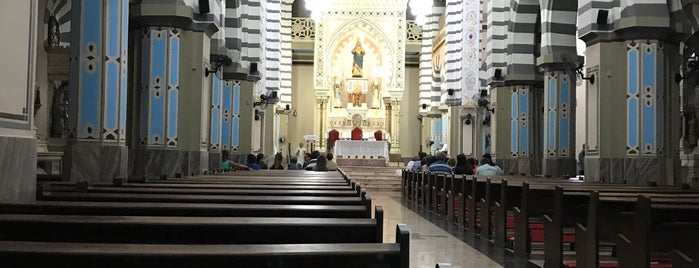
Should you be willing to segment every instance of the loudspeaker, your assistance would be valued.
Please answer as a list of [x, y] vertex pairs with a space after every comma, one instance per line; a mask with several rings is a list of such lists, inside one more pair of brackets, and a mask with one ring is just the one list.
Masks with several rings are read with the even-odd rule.
[[498, 68], [496, 68], [494, 72], [494, 79], [497, 80], [501, 80], [502, 78], [502, 69]]
[[202, 14], [206, 14], [210, 13], [210, 9], [209, 0], [199, 0], [199, 13]]
[[449, 96], [453, 96], [454, 94], [454, 89], [448, 89], [448, 94]]
[[599, 25], [607, 25], [607, 20], [609, 12], [608, 10], [603, 9], [599, 9], [596, 23]]
[[257, 63], [253, 63], [255, 62], [251, 63], [250, 62], [249, 73], [250, 74], [254, 74], [258, 73], [258, 70]]

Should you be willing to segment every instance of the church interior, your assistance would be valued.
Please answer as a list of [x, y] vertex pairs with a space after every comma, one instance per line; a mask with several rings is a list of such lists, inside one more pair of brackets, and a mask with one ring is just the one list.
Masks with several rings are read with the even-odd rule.
[[0, 1], [0, 79], [0, 263], [26, 267], [60, 264], [72, 267], [110, 266], [357, 267], [699, 267], [699, 108], [699, 1], [685, 0], [6, 0]]

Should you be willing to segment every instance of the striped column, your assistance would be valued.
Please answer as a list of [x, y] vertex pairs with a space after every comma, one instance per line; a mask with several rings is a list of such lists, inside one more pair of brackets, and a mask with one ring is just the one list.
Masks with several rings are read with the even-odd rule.
[[480, 10], [480, 3], [477, 1], [447, 0], [446, 9], [446, 89], [454, 89], [453, 95], [445, 95], [446, 99], [446, 104], [452, 106], [458, 106], [464, 103], [475, 104], [471, 97], [478, 91], [479, 85], [479, 73], [480, 63], [479, 58]]
[[[242, 40], [243, 35], [241, 14], [242, 10], [240, 0], [227, 0], [225, 7], [224, 33], [225, 41], [225, 45], [231, 52], [233, 59], [232, 68], [242, 67]], [[248, 67], [248, 64], [244, 65]]]
[[[432, 47], [432, 42], [438, 30], [439, 17], [443, 8], [433, 8], [431, 13], [427, 15], [427, 21], [423, 27], [422, 25], [422, 44], [420, 57], [419, 72], [419, 106], [420, 104], [419, 112], [424, 115], [429, 111], [431, 106], [434, 105], [432, 97], [433, 83], [434, 78], [433, 76]], [[437, 105], [438, 106], [439, 99], [436, 99]], [[427, 105], [425, 109], [422, 108], [423, 105]]]
[[291, 105], [292, 87], [292, 27], [291, 29], [292, 21], [292, 8], [293, 0], [282, 0], [281, 7], [281, 47], [280, 70], [280, 101], [281, 107], [286, 107], [286, 105]]
[[505, 0], [489, 0], [487, 3], [487, 9], [486, 18], [487, 24], [486, 37], [487, 41], [486, 46], [486, 73], [487, 71], [486, 78], [489, 82], [493, 80], [495, 69], [499, 69], [502, 71], [502, 75], [505, 76], [507, 64], [507, 45], [509, 14], [509, 1]]
[[664, 112], [664, 75], [665, 66], [663, 48], [658, 41], [627, 41], [626, 45], [627, 49], [627, 57], [626, 120], [627, 137], [626, 142], [626, 151], [627, 155], [646, 156], [662, 155], [663, 151], [664, 137], [663, 138], [664, 122], [663, 118]]
[[265, 12], [265, 24], [264, 44], [265, 50], [264, 54], [265, 74], [265, 88], [267, 92], [278, 92], [280, 88], [280, 69], [281, 47], [281, 0], [266, 0], [264, 6]]
[[178, 143], [177, 126], [178, 115], [179, 69], [180, 30], [175, 28], [148, 27], [142, 31], [141, 52], [141, 73], [140, 90], [141, 94], [140, 145], [151, 147], [153, 146], [176, 147]]
[[[260, 0], [241, 0], [239, 16], [242, 28], [241, 43], [241, 63], [243, 68], [250, 68], [250, 63], [258, 63], [258, 68], [261, 68], [261, 60], [260, 56], [262, 51], [261, 26], [263, 24], [261, 18], [262, 12]], [[259, 71], [261, 75], [264, 75], [264, 70], [260, 69]]]
[[576, 1], [543, 1], [546, 5], [542, 5], [541, 16], [541, 56], [551, 60], [555, 60], [565, 54], [568, 58], [573, 59], [577, 56], [576, 39], [576, 33], [577, 27], [576, 23], [577, 15], [577, 8]]
[[[443, 97], [444, 103], [451, 106], [457, 106], [461, 104], [461, 93], [463, 85], [463, 59], [465, 47], [464, 46], [463, 26], [464, 22], [464, 0], [446, 0], [446, 32], [445, 41], [446, 43], [445, 72], [445, 88], [441, 88], [440, 97]], [[454, 93], [451, 96], [447, 94], [447, 89], [453, 89]]]
[[520, 1], [512, 1], [510, 6], [512, 16], [510, 19], [508, 27], [508, 37], [509, 41], [507, 47], [507, 68], [508, 80], [534, 80], [535, 76], [536, 59], [535, 53], [537, 50], [535, 46], [536, 41], [535, 30], [537, 27], [537, 17], [539, 13], [539, 2], [536, 0], [524, 0]]
[[126, 137], [126, 129], [128, 34], [128, 0], [111, 0], [101, 1], [73, 0], [72, 5], [71, 39], [70, 88], [69, 135], [70, 139], [110, 142], [123, 144]]

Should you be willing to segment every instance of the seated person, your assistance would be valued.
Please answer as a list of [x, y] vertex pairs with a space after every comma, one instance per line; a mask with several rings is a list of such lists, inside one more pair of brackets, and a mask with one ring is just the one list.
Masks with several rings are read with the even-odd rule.
[[221, 151], [222, 155], [222, 159], [221, 168], [223, 171], [242, 170], [247, 170], [250, 168], [246, 165], [241, 164], [231, 161], [230, 158], [230, 154], [228, 150], [223, 150]]
[[488, 176], [488, 175], [492, 176], [499, 175], [504, 175], [504, 173], [502, 169], [493, 163], [491, 159], [485, 158], [481, 160], [481, 165], [477, 168], [476, 175], [484, 175]]
[[435, 161], [429, 165], [429, 172], [435, 174], [449, 174], [453, 173], [451, 167], [444, 161], [448, 158], [444, 152], [439, 152], [435, 155], [436, 161]]
[[328, 153], [327, 155], [326, 153], [327, 163], [327, 170], [330, 171], [336, 171], [337, 169], [337, 163], [334, 161], [333, 160], [334, 157], [332, 153]]
[[305, 170], [313, 170], [314, 167], [317, 163], [318, 159], [320, 156], [320, 152], [316, 150], [310, 154], [310, 159], [307, 164], [305, 168]]
[[282, 164], [283, 158], [281, 151], [275, 154], [273, 165], [268, 169], [270, 169], [283, 170], [284, 168]]
[[268, 169], [268, 167], [264, 160], [264, 154], [262, 153], [258, 153], [256, 157], [256, 162], [260, 167], [262, 169]]
[[303, 170], [303, 169], [302, 165], [298, 163], [298, 158], [294, 156], [295, 157], [291, 157], [289, 167], [288, 165], [288, 170]]
[[415, 171], [421, 166], [421, 162], [419, 156], [415, 156], [412, 160], [408, 162], [405, 169], [408, 171]]
[[246, 166], [251, 170], [260, 170], [261, 168], [259, 164], [257, 164], [257, 157], [253, 154], [248, 154], [246, 162]]
[[305, 153], [304, 158], [303, 164], [302, 166], [304, 170], [306, 169], [307, 165], [308, 165], [311, 158], [311, 153]]
[[328, 164], [328, 162], [325, 156], [320, 155], [316, 160], [317, 160], [316, 164], [313, 166], [312, 170], [315, 171], [328, 171], [327, 162]]
[[466, 156], [467, 155], [461, 154], [457, 155], [456, 161], [456, 165], [454, 168], [454, 174], [465, 175], [473, 175], [474, 171], [473, 167], [470, 163]]

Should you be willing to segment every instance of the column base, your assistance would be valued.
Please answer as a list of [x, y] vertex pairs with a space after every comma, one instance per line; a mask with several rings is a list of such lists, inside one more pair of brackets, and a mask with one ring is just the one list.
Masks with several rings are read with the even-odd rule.
[[594, 158], [586, 157], [585, 162], [585, 179], [588, 181], [602, 181], [610, 183], [616, 183], [636, 185], [645, 185], [650, 182], [655, 182], [661, 185], [673, 185], [672, 178], [668, 178], [666, 170], [666, 163], [664, 159], [655, 157], [641, 158]]
[[200, 174], [207, 170], [209, 158], [208, 152], [196, 151], [186, 151], [162, 149], [152, 149], [139, 149], [134, 151], [131, 156], [131, 160], [133, 166], [131, 174], [135, 176], [154, 176], [167, 175], [173, 178], [178, 172], [184, 176], [189, 176], [193, 173]]
[[536, 159], [532, 157], [533, 158], [513, 158], [497, 159], [496, 161], [501, 167], [506, 175], [527, 176], [532, 176], [540, 174], [540, 167], [541, 163]]
[[573, 158], [543, 158], [543, 174], [545, 177], [558, 178], [568, 178], [576, 176], [577, 172], [577, 161]]
[[0, 201], [36, 201], [36, 169], [37, 162], [36, 139], [33, 137], [0, 137], [0, 148], [4, 149], [0, 156], [0, 169], [3, 175], [0, 181]]
[[221, 169], [222, 158], [220, 152], [209, 152], [208, 155], [208, 170], [213, 171]]
[[65, 155], [65, 160], [66, 175], [73, 182], [79, 181], [98, 182], [111, 182], [113, 178], [122, 177], [126, 177], [128, 173], [129, 148], [119, 145], [108, 145], [97, 142], [69, 141]]

